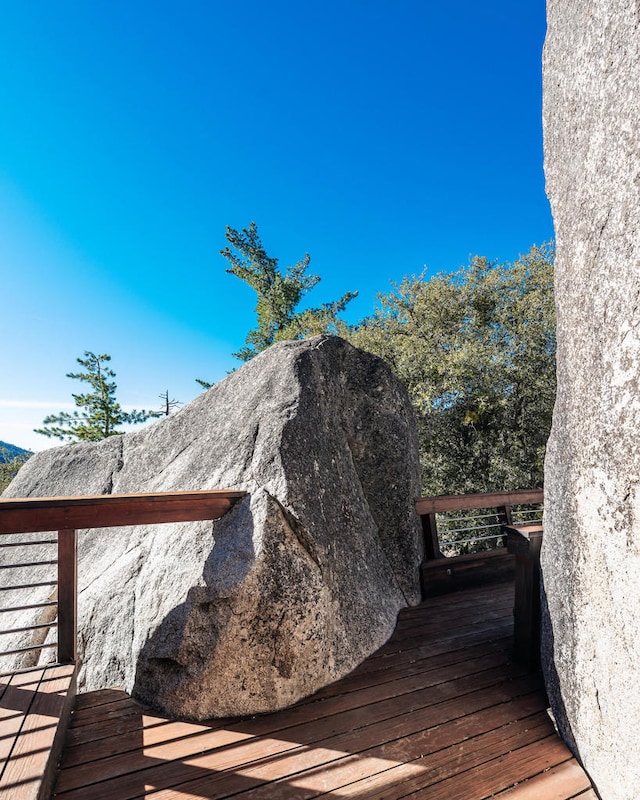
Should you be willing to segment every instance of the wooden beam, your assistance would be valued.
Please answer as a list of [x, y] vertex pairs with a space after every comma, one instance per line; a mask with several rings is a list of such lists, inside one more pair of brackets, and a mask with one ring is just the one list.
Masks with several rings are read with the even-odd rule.
[[59, 530], [58, 535], [58, 635], [57, 659], [59, 664], [71, 664], [76, 662], [77, 654], [77, 536], [75, 530]]
[[425, 560], [430, 560], [444, 558], [440, 549], [436, 517], [435, 513], [421, 515], [421, 519], [425, 549]]
[[513, 524], [513, 513], [511, 505], [504, 505], [497, 508], [497, 511], [501, 519], [502, 524], [511, 525]]
[[540, 592], [540, 554], [543, 535], [543, 526], [537, 523], [517, 526], [503, 526], [507, 536], [507, 547], [509, 552], [516, 556], [516, 570], [514, 616], [514, 649], [516, 658], [527, 665], [531, 670], [539, 669], [540, 657], [541, 605]]
[[543, 503], [543, 489], [537, 489], [533, 490], [521, 490], [506, 492], [460, 495], [454, 495], [420, 498], [415, 501], [415, 508], [419, 515], [431, 514], [480, 508], [495, 508], [503, 506], [510, 506], [524, 504]]
[[0, 534], [70, 530], [149, 524], [217, 519], [229, 510], [247, 492], [232, 490], [206, 490], [185, 492], [130, 494], [72, 497], [55, 497], [0, 500]]

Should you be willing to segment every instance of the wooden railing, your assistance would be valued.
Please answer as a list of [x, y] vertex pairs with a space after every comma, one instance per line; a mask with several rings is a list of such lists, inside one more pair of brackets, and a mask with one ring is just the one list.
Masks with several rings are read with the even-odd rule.
[[[227, 490], [207, 491], [18, 499], [0, 499], [0, 535], [4, 535], [58, 531], [57, 539], [39, 540], [38, 544], [57, 544], [57, 559], [37, 562], [23, 562], [18, 565], [4, 564], [2, 569], [9, 571], [14, 567], [26, 568], [44, 564], [57, 564], [57, 581], [42, 583], [25, 583], [15, 586], [2, 585], [2, 591], [29, 589], [44, 585], [58, 585], [57, 610], [58, 619], [57, 658], [59, 663], [75, 663], [77, 654], [77, 530], [85, 529], [217, 519], [229, 510], [247, 492]], [[0, 656], [34, 649], [41, 649], [43, 645], [7, 651], [0, 646]], [[29, 604], [11, 608], [0, 607], [0, 613], [28, 609]], [[49, 623], [20, 629], [24, 631], [53, 626]], [[35, 609], [55, 604], [53, 602], [32, 604]], [[24, 546], [24, 542], [10, 542], [2, 547]]]
[[540, 664], [541, 606], [540, 586], [541, 578], [540, 557], [543, 534], [543, 524], [529, 524], [505, 526], [508, 552], [515, 557], [516, 564], [514, 614], [514, 651], [517, 659], [532, 669], [538, 668]]
[[[421, 517], [425, 543], [426, 561], [420, 567], [423, 597], [442, 594], [459, 589], [511, 580], [515, 583], [514, 608], [514, 655], [534, 671], [539, 665], [540, 643], [540, 548], [543, 533], [542, 522], [543, 490], [537, 489], [482, 494], [429, 497], [416, 500], [415, 509]], [[452, 553], [460, 543], [480, 546], [475, 551], [453, 555], [442, 553], [445, 549]], [[484, 512], [467, 516], [465, 512]], [[485, 550], [490, 540], [494, 547]]]
[[543, 493], [541, 489], [430, 497], [419, 498], [414, 505], [421, 518], [424, 537], [425, 559], [420, 570], [423, 598], [465, 588], [477, 587], [491, 583], [515, 579], [515, 561], [505, 546], [505, 526], [540, 522], [542, 511]]
[[[246, 493], [242, 491], [215, 490], [190, 492], [19, 499], [0, 499], [0, 547], [27, 546], [23, 541], [5, 543], [4, 535], [58, 531], [57, 539], [40, 539], [32, 544], [46, 544], [57, 547], [57, 559], [36, 562], [22, 561], [19, 565], [2, 564], [2, 574], [16, 566], [27, 568], [45, 564], [57, 565], [57, 581], [0, 585], [0, 598], [3, 592], [57, 585], [57, 620], [21, 628], [22, 632], [58, 626], [57, 642], [6, 650], [0, 645], [0, 656], [57, 646], [58, 663], [75, 663], [77, 655], [77, 530], [84, 529], [216, 519], [223, 515]], [[508, 559], [506, 547], [450, 559], [444, 556], [440, 539], [439, 516], [473, 510], [491, 510], [485, 517], [495, 517], [495, 522], [457, 529], [467, 537], [464, 542], [503, 537], [502, 526], [515, 525], [537, 520], [515, 518], [524, 506], [542, 505], [543, 490], [523, 490], [511, 492], [420, 498], [414, 505], [422, 520], [427, 561], [422, 566], [423, 592], [425, 596], [471, 581], [480, 582], [504, 568], [502, 562], [513, 572], [513, 558]], [[18, 607], [5, 607], [0, 599], [0, 613], [56, 606], [56, 601], [23, 604]], [[486, 536], [486, 528], [497, 528], [500, 532]], [[15, 632], [6, 629], [0, 624], [0, 634]]]
[[[415, 503], [416, 512], [421, 516], [425, 547], [425, 559], [430, 560], [444, 558], [442, 535], [443, 530], [450, 534], [464, 534], [456, 538], [448, 535], [447, 547], [455, 552], [456, 545], [486, 541], [496, 542], [503, 537], [502, 526], [538, 521], [543, 500], [543, 489], [478, 494], [438, 496], [420, 498]], [[457, 512], [481, 510], [488, 513], [462, 518]], [[443, 523], [444, 514], [452, 518], [456, 527]]]

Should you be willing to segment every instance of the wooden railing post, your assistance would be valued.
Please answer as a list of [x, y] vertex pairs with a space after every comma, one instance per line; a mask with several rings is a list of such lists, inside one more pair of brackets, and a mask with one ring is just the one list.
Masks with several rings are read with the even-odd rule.
[[510, 526], [513, 525], [512, 505], [504, 505], [497, 508], [497, 510], [502, 519], [501, 520], [502, 524]]
[[438, 559], [443, 557], [439, 544], [436, 517], [436, 513], [427, 513], [421, 515], [422, 526], [425, 548], [425, 560], [431, 560]]
[[514, 649], [516, 657], [531, 669], [536, 670], [540, 663], [540, 638], [541, 616], [540, 589], [540, 555], [543, 532], [542, 524], [505, 527], [508, 551], [516, 556], [516, 571], [514, 613]]
[[63, 664], [76, 662], [77, 652], [77, 534], [75, 529], [58, 531], [58, 662]]
[[[76, 530], [218, 519], [248, 494], [245, 490], [214, 490], [65, 497], [6, 498], [0, 500], [0, 535], [58, 531], [58, 617], [57, 644], [58, 664], [72, 664], [77, 662], [77, 555]], [[25, 648], [0, 651], [0, 656], [57, 646], [55, 642], [47, 642]], [[24, 584], [23, 589], [53, 585], [52, 580], [35, 584]], [[52, 560], [25, 564], [20, 566], [39, 566], [56, 563]], [[50, 605], [43, 603], [26, 606], [34, 609]], [[49, 627], [44, 624], [36, 624], [32, 629]]]

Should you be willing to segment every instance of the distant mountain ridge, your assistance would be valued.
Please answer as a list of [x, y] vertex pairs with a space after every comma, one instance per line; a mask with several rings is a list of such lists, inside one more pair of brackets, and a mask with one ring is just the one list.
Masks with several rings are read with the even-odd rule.
[[11, 444], [1, 441], [0, 442], [0, 463], [7, 463], [17, 456], [24, 455], [31, 455], [32, 451], [27, 450]]

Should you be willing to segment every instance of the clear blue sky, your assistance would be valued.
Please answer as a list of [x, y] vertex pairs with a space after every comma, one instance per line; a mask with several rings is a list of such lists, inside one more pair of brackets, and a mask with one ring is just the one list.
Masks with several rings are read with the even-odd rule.
[[5, 333], [0, 358], [0, 440], [40, 450], [54, 442], [30, 432], [46, 414], [62, 410], [81, 385], [65, 377], [85, 350], [111, 353], [123, 406], [156, 407], [164, 390], [185, 403], [199, 393], [194, 377], [217, 380], [238, 363], [231, 357], [254, 322], [254, 294], [236, 278], [225, 273], [224, 226], [243, 227], [255, 219], [267, 249], [285, 266], [311, 253], [311, 269], [323, 278], [308, 300], [316, 306], [351, 290], [360, 291], [349, 312], [353, 321], [372, 312], [376, 295], [407, 274], [456, 269], [476, 253], [507, 261], [554, 236], [542, 171], [541, 52], [545, 29], [544, 0], [433, 3], [428, 0], [223, 1], [217, 0], [0, 0], [0, 225], [1, 303]]

